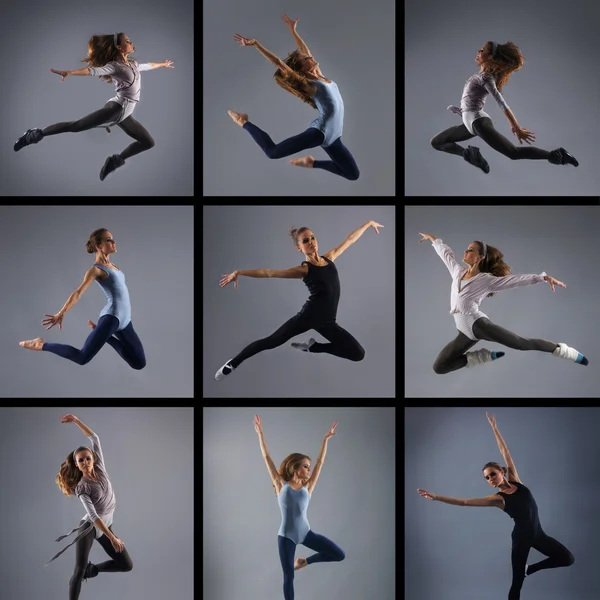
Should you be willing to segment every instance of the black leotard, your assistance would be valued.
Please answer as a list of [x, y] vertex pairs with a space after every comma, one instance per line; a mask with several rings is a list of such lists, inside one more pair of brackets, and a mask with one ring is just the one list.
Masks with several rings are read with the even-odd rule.
[[516, 522], [512, 533], [513, 537], [518, 536], [524, 536], [529, 537], [534, 536], [542, 530], [538, 514], [538, 508], [534, 498], [530, 490], [524, 485], [515, 481], [508, 481], [519, 488], [512, 494], [507, 494], [503, 492], [497, 492], [504, 498], [505, 504], [504, 511]]
[[308, 264], [308, 273], [303, 280], [310, 292], [310, 296], [300, 311], [301, 315], [314, 318], [320, 321], [335, 321], [336, 317], [340, 294], [340, 283], [337, 269], [334, 263], [330, 260], [323, 256], [324, 260], [329, 264], [327, 266], [319, 267], [307, 261], [303, 261], [302, 264]]

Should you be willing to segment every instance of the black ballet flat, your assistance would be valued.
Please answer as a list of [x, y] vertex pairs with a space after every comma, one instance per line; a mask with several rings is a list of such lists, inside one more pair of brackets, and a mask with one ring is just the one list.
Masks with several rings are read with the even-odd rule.
[[107, 175], [125, 164], [125, 160], [120, 157], [122, 156], [115, 154], [107, 158], [100, 172], [100, 180], [103, 181]]
[[479, 148], [472, 146], [468, 146], [463, 154], [464, 160], [477, 167], [481, 169], [484, 173], [488, 174], [490, 170], [489, 166], [487, 162], [480, 153]]
[[576, 167], [580, 166], [577, 159], [568, 152], [562, 147], [555, 150], [551, 151], [551, 155], [548, 160], [551, 164], [555, 164], [560, 165], [570, 164]]
[[29, 129], [18, 139], [14, 145], [14, 151], [16, 152], [20, 150], [24, 147], [28, 145], [37, 143], [43, 139], [43, 134], [41, 129], [36, 128], [34, 129]]

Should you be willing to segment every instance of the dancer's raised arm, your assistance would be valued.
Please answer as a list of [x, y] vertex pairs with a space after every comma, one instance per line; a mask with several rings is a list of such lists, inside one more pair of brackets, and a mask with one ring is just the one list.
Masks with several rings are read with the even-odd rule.
[[496, 422], [495, 415], [490, 416], [486, 410], [486, 415], [495, 435], [500, 452], [504, 459], [508, 468], [508, 475], [507, 479], [510, 481], [516, 481], [520, 483], [520, 480], [514, 463], [508, 448], [497, 427]]
[[307, 489], [311, 495], [318, 480], [325, 458], [327, 451], [327, 445], [329, 438], [335, 435], [335, 430], [338, 424], [337, 422], [334, 422], [329, 431], [324, 437], [320, 451], [315, 464], [313, 472], [307, 484]]
[[309, 49], [303, 40], [299, 35], [296, 30], [297, 24], [299, 20], [297, 17], [295, 20], [290, 19], [287, 14], [283, 16], [283, 20], [289, 28], [296, 42], [298, 49], [303, 53], [309, 55], [311, 54]]
[[96, 434], [81, 421], [75, 416], [71, 414], [68, 414], [61, 417], [61, 423], [75, 423], [86, 437], [90, 437], [91, 436]]
[[261, 452], [274, 485], [276, 489], [284, 483], [283, 477], [278, 472], [274, 463], [269, 454], [264, 437], [261, 420], [259, 415], [255, 415], [254, 422], [255, 429], [259, 437], [259, 441]]

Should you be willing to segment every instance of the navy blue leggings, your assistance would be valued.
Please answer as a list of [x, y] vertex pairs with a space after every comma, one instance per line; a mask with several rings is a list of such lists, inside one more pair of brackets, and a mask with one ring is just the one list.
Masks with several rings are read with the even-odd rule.
[[53, 353], [81, 365], [89, 363], [92, 359], [106, 343], [113, 347], [117, 352], [133, 369], [140, 370], [146, 366], [146, 360], [143, 347], [133, 327], [131, 321], [124, 330], [118, 331], [119, 320], [111, 315], [104, 315], [98, 322], [97, 327], [90, 333], [85, 342], [83, 348], [79, 350], [70, 345], [45, 342], [41, 350]]
[[[247, 120], [243, 126], [265, 153], [268, 158], [275, 159], [286, 157], [309, 148], [320, 147], [324, 140], [324, 135], [320, 130], [310, 127], [302, 133], [275, 144], [267, 133], [263, 131]], [[331, 157], [331, 161], [314, 160], [313, 168], [323, 169], [352, 181], [358, 180], [360, 173], [358, 167], [351, 153], [344, 145], [339, 137], [329, 146], [322, 149]]]
[[[345, 556], [345, 552], [336, 544], [324, 536], [316, 533], [310, 530], [301, 544], [318, 553], [309, 556], [306, 560], [308, 565], [320, 562], [338, 562], [344, 560]], [[278, 536], [278, 543], [280, 559], [283, 572], [283, 591], [285, 600], [294, 600], [294, 590], [293, 586], [294, 574], [294, 565], [296, 545], [293, 541], [288, 538], [282, 536]]]

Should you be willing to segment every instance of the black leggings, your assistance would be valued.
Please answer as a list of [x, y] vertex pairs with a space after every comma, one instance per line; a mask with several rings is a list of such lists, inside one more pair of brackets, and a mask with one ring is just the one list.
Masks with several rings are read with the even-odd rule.
[[513, 536], [512, 541], [511, 561], [513, 574], [511, 587], [508, 596], [508, 600], [520, 600], [520, 593], [525, 576], [526, 562], [530, 549], [532, 548], [549, 557], [539, 562], [529, 566], [527, 573], [528, 576], [540, 570], [569, 566], [574, 563], [574, 556], [567, 548], [555, 539], [540, 531], [533, 539], [517, 537]]
[[286, 322], [277, 330], [269, 336], [251, 343], [229, 362], [236, 369], [242, 362], [260, 352], [280, 346], [292, 338], [311, 329], [315, 330], [332, 343], [314, 343], [310, 348], [310, 353], [327, 353], [353, 361], [362, 361], [365, 355], [364, 349], [351, 334], [334, 322], [324, 323], [318, 323], [309, 317], [298, 314]]
[[[81, 588], [82, 580], [86, 570], [90, 551], [95, 538], [95, 529], [93, 526], [92, 529], [76, 543], [76, 563], [73, 575], [69, 583], [69, 600], [78, 600]], [[124, 572], [131, 571], [133, 567], [132, 561], [126, 547], [120, 552], [116, 552], [107, 536], [103, 535], [97, 540], [102, 547], [111, 559], [111, 560], [95, 565], [98, 572]], [[113, 532], [112, 525], [108, 529]]]
[[[122, 107], [117, 103], [113, 101], [108, 101], [104, 107], [76, 121], [56, 123], [47, 127], [43, 130], [44, 137], [67, 132], [82, 132], [102, 125], [110, 122], [117, 118], [121, 111]], [[131, 115], [117, 125], [124, 131], [124, 132], [137, 141], [127, 147], [120, 155], [124, 160], [155, 146], [154, 140], [147, 130]]]
[[[530, 159], [534, 160], [547, 159], [551, 156], [551, 151], [529, 146], [515, 146], [504, 136], [496, 130], [491, 119], [487, 117], [482, 117], [475, 120], [472, 126], [476, 135], [482, 139], [495, 150], [512, 160]], [[461, 124], [449, 128], [438, 134], [430, 141], [434, 149], [462, 156], [465, 149], [456, 142], [469, 140], [477, 136], [470, 133], [465, 125]]]
[[445, 374], [467, 366], [466, 352], [480, 340], [484, 340], [499, 343], [513, 349], [525, 351], [533, 350], [552, 353], [559, 345], [555, 343], [541, 339], [530, 339], [519, 336], [502, 327], [491, 322], [488, 318], [483, 317], [476, 320], [472, 327], [473, 333], [479, 340], [472, 340], [459, 331], [457, 337], [443, 348], [436, 359], [433, 366], [434, 371], [439, 374]]
[[[320, 146], [324, 140], [324, 134], [316, 128], [309, 127], [302, 133], [275, 144], [267, 133], [263, 131], [247, 120], [243, 127], [265, 153], [268, 158], [275, 159], [286, 157], [306, 149]], [[329, 161], [314, 160], [313, 168], [320, 168], [353, 181], [359, 178], [359, 169], [352, 155], [342, 142], [340, 137], [329, 146], [322, 149], [333, 159]]]

